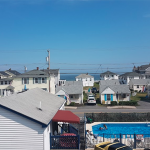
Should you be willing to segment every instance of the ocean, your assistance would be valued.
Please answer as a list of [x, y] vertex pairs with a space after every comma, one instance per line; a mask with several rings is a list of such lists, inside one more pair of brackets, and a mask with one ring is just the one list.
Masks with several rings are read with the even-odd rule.
[[[60, 77], [61, 80], [71, 81], [75, 81], [75, 77], [79, 75], [75, 74], [61, 74]], [[92, 75], [94, 78], [94, 80], [100, 80], [100, 75], [98, 74], [92, 74]]]

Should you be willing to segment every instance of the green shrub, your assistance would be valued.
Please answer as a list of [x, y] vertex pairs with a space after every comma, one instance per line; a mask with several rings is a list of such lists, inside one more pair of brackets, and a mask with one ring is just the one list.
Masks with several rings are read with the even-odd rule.
[[83, 101], [84, 103], [87, 102], [88, 96], [85, 92], [84, 90], [83, 93]]
[[121, 101], [120, 100], [119, 105], [123, 105], [136, 106], [137, 105], [137, 101], [133, 100], [129, 101]]
[[117, 103], [116, 101], [111, 101], [111, 105], [113, 106], [118, 104]]
[[102, 100], [102, 104], [105, 104], [105, 100]]
[[70, 105], [71, 106], [75, 106], [75, 102], [71, 102]]

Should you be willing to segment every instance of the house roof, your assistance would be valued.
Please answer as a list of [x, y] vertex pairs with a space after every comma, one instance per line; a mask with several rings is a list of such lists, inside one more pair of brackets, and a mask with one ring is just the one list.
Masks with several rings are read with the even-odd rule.
[[48, 77], [48, 74], [46, 72], [39, 70], [32, 70], [30, 71], [16, 76], [15, 78], [29, 77]]
[[82, 85], [83, 87], [83, 82], [81, 81], [65, 81], [65, 86], [74, 85]]
[[[0, 107], [3, 106], [1, 107], [7, 108], [20, 114], [27, 117], [32, 119], [42, 124], [47, 125], [51, 120], [63, 104], [64, 104], [65, 100], [53, 94], [47, 92], [39, 88], [35, 88], [22, 93], [16, 94], [9, 96], [5, 96], [7, 97], [0, 98]], [[41, 109], [43, 110], [39, 110], [39, 107], [41, 101]]]
[[105, 72], [100, 74], [103, 75], [116, 75], [118, 74], [108, 71]]
[[0, 70], [0, 74], [4, 76], [9, 76], [9, 74], [5, 73], [7, 72], [1, 71]]
[[83, 85], [70, 85], [68, 86], [57, 86], [56, 89], [56, 93], [57, 93], [61, 90], [63, 90], [69, 94], [82, 94], [83, 92]]
[[127, 76], [125, 77], [130, 76], [141, 76], [141, 74], [134, 72], [128, 72], [119, 76], [121, 77], [122, 76]]
[[0, 79], [0, 81], [12, 81], [14, 79], [12, 78], [4, 78]]
[[149, 66], [150, 68], [150, 64], [146, 64], [148, 65], [142, 65], [138, 67], [137, 66], [135, 70], [140, 70], [138, 71], [146, 70]]
[[107, 87], [108, 89], [108, 87], [116, 93], [118, 92], [119, 94], [122, 93], [130, 93], [129, 86], [127, 85], [100, 85], [100, 93], [102, 93]]
[[6, 72], [8, 72], [14, 75], [20, 75], [20, 73], [18, 71], [9, 69], [10, 70], [6, 70]]
[[[50, 69], [50, 74], [54, 74], [55, 75], [59, 74], [59, 69]], [[47, 73], [48, 74], [49, 73], [49, 69], [44, 69], [40, 70], [43, 71]]]
[[129, 84], [132, 83], [136, 85], [145, 85], [150, 84], [150, 79], [131, 79], [129, 83]]
[[118, 79], [113, 79], [115, 80], [100, 80], [100, 85], [120, 85], [120, 83]]
[[77, 78], [94, 78], [94, 77], [88, 74], [79, 74], [81, 75], [74, 77]]

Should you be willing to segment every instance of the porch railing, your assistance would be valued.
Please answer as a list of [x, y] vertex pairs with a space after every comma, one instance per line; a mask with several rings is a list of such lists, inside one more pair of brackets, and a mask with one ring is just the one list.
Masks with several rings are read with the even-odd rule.
[[73, 136], [58, 136], [60, 135], [56, 136], [52, 136], [50, 133], [50, 149], [79, 149], [80, 141], [80, 139], [79, 135]]
[[94, 145], [102, 142], [110, 141], [108, 142], [119, 142], [124, 144], [130, 147], [135, 149], [138, 148], [150, 148], [150, 134], [98, 134], [100, 135], [95, 135], [95, 137], [90, 137], [90, 138], [86, 136], [86, 147], [89, 148], [96, 146]]

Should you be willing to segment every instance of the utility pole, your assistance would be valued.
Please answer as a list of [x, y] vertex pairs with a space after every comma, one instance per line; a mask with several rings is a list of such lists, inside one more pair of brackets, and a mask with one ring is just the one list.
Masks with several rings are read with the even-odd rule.
[[47, 58], [48, 64], [48, 68], [49, 80], [49, 93], [50, 91], [50, 78], [51, 80], [50, 73], [50, 50], [47, 50], [48, 54], [48, 58], [47, 56], [48, 60]]

